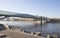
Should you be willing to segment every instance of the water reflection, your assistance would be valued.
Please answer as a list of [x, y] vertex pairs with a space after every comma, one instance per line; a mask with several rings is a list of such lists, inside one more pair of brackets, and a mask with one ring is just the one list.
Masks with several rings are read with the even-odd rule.
[[29, 28], [26, 27], [26, 29], [23, 29], [31, 32], [41, 32], [43, 35], [46, 34], [44, 35], [49, 34], [54, 34], [52, 33], [56, 34], [60, 33], [60, 23], [46, 23], [48, 24], [39, 25], [35, 25], [27, 27]]

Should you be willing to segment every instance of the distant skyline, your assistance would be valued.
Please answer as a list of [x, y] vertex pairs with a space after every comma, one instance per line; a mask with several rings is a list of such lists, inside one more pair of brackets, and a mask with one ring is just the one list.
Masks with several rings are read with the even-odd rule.
[[29, 14], [42, 16], [53, 18], [60, 18], [60, 0], [0, 0], [0, 10], [8, 11], [20, 13], [25, 14]]

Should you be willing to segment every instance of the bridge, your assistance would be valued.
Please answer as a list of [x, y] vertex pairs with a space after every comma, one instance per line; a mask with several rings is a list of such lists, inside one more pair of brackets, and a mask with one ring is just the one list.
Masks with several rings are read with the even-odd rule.
[[[43, 17], [41, 15], [40, 17], [28, 18], [27, 17], [22, 17], [24, 19], [23, 21], [34, 21], [34, 23], [38, 23], [39, 24], [40, 23], [40, 24], [47, 23], [47, 21], [49, 21], [49, 18]], [[4, 16], [4, 18], [0, 18], [0, 20], [4, 20], [5, 18], [9, 18], [9, 17], [21, 17], [21, 16], [15, 16], [15, 15], [0, 15], [0, 16]], [[13, 21], [15, 21], [14, 18]], [[25, 18], [27, 18], [26, 20]], [[30, 20], [27, 20], [30, 19]], [[19, 19], [18, 20], [19, 21]], [[33, 19], [31, 20], [31, 19]], [[20, 19], [21, 19], [21, 18]], [[10, 21], [11, 21], [11, 20]], [[21, 20], [20, 21], [21, 21]]]

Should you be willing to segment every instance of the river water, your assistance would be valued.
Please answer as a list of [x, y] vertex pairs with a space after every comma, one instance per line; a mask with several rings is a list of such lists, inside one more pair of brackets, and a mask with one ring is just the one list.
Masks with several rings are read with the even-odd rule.
[[38, 25], [30, 26], [30, 27], [23, 29], [30, 32], [41, 32], [41, 34], [45, 36], [46, 35], [48, 34], [53, 35], [53, 34], [60, 35], [60, 23], [46, 23], [48, 24]]
[[48, 34], [60, 34], [60, 23], [47, 23], [42, 25], [38, 24], [35, 25], [33, 22], [28, 22], [22, 21], [18, 22], [14, 21], [16, 22], [10, 22], [12, 21], [6, 22], [7, 21], [3, 22], [5, 21], [0, 21], [1, 24], [5, 24], [12, 25], [13, 27], [13, 25], [22, 27], [22, 29], [30, 32], [41, 32], [43, 36], [45, 33], [45, 35]]

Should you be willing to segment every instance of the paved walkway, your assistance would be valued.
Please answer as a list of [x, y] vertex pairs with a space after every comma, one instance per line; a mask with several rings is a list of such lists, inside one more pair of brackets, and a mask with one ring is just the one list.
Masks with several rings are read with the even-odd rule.
[[15, 30], [16, 31], [10, 30], [3, 30], [5, 31], [1, 31], [0, 33], [3, 34], [7, 35], [8, 38], [45, 38], [40, 36], [35, 36], [30, 34], [19, 31]]

